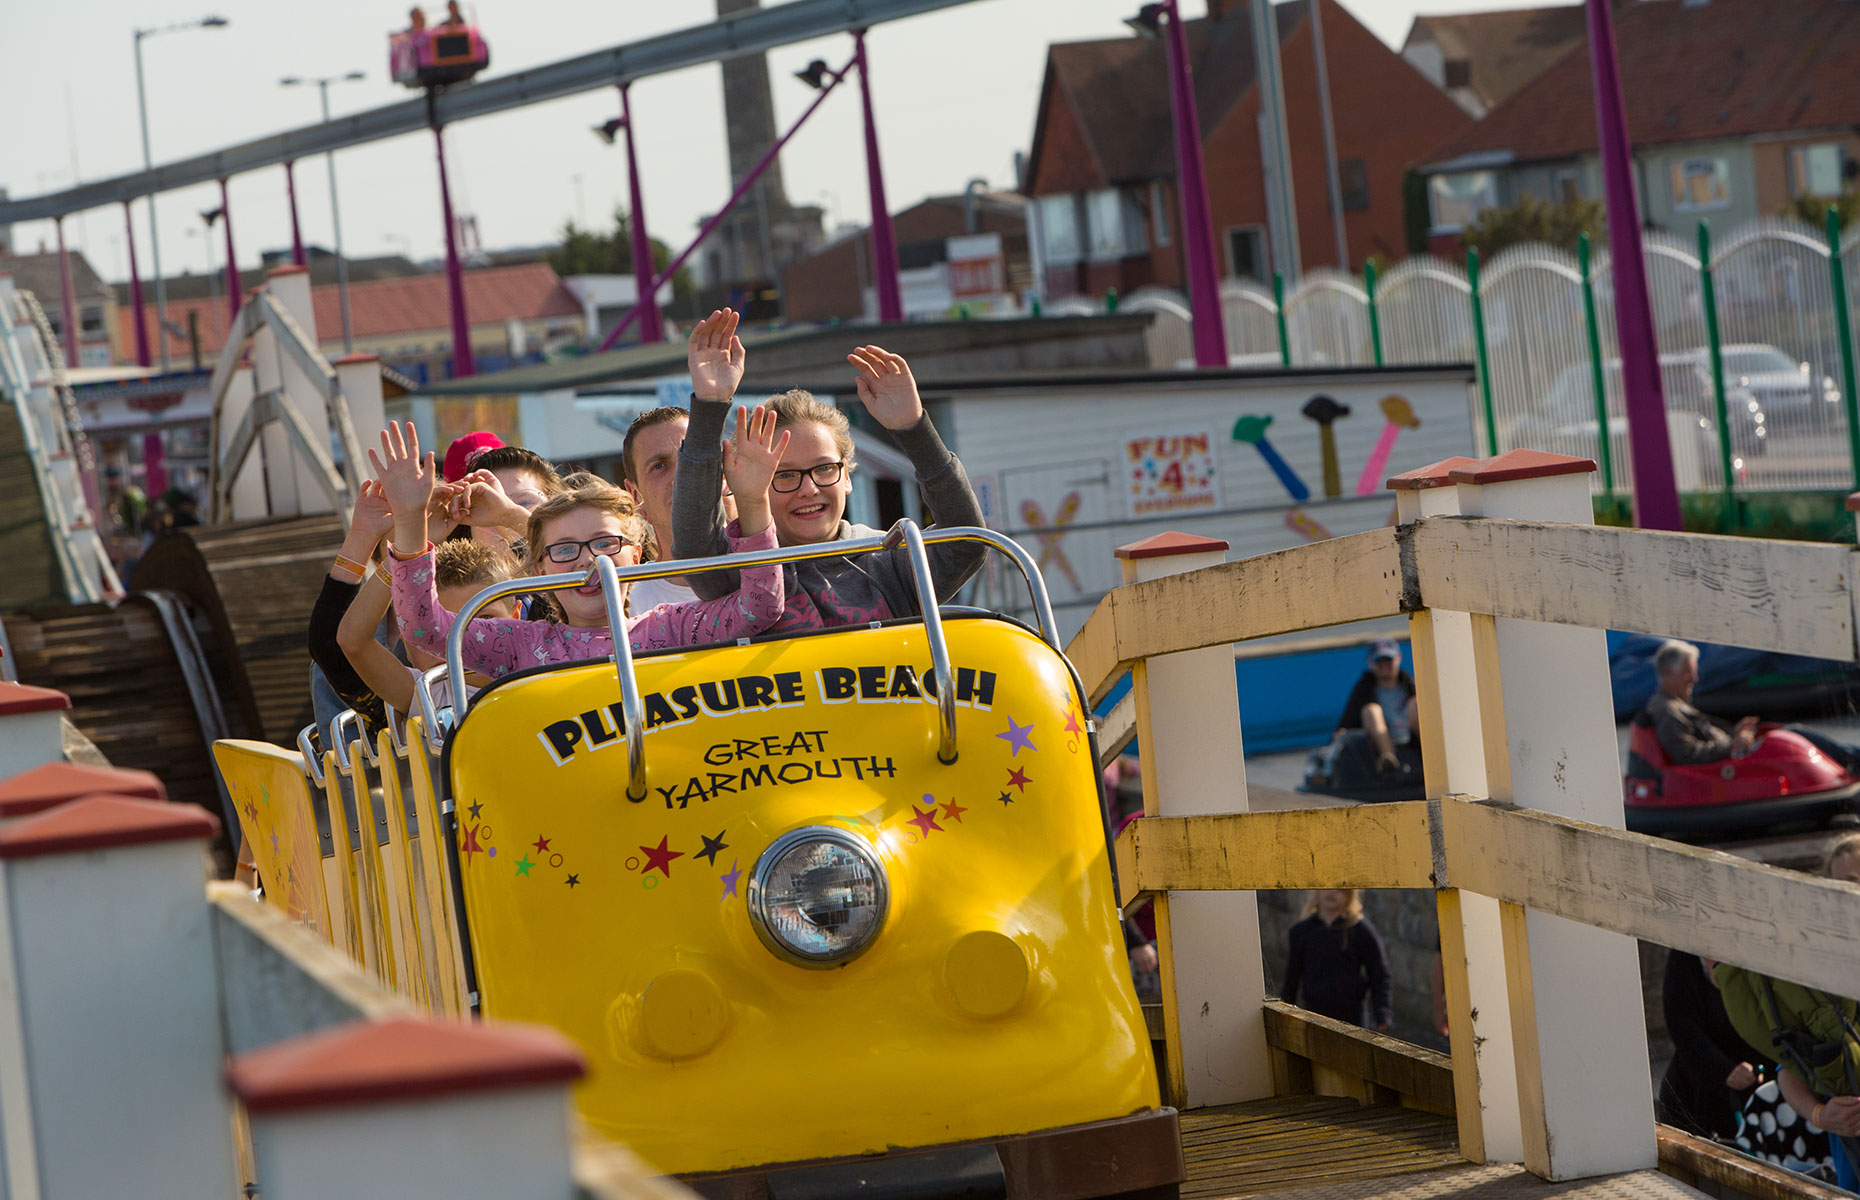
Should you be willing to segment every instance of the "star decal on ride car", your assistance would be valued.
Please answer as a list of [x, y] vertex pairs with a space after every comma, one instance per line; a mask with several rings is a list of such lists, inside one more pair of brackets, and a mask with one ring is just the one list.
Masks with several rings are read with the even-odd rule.
[[700, 850], [694, 856], [705, 858], [710, 865], [715, 867], [715, 855], [729, 846], [723, 839], [727, 830], [721, 830], [714, 838], [700, 833], [700, 837], [703, 844]]
[[1038, 750], [1029, 737], [1033, 728], [1031, 723], [1024, 726], [1018, 725], [1010, 715], [1007, 730], [994, 736], [1009, 743], [1012, 748], [1011, 757], [1017, 757], [1019, 750], [1023, 748], [1033, 751]]
[[675, 858], [684, 856], [684, 852], [673, 851], [668, 848], [669, 837], [664, 835], [656, 848], [642, 845], [638, 848], [646, 855], [646, 861], [641, 870], [642, 876], [656, 868], [669, 879], [669, 866]]
[[936, 821], [937, 811], [933, 800], [932, 807], [926, 811], [913, 804], [914, 817], [906, 820], [906, 823], [916, 826], [926, 838], [933, 831], [943, 831], [942, 826], [938, 825]]
[[1024, 796], [1026, 787], [1031, 781], [1022, 768], [1011, 768], [1006, 786], [1017, 787]]

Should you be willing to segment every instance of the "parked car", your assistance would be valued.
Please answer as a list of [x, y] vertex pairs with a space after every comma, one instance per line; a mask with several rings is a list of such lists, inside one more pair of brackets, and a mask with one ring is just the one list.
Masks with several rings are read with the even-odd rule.
[[[1723, 348], [1722, 359], [1727, 388], [1727, 400], [1732, 391], [1744, 392], [1759, 404], [1769, 426], [1821, 428], [1839, 417], [1842, 394], [1831, 375], [1821, 374], [1817, 383], [1815, 369], [1807, 362], [1797, 362], [1776, 346], [1759, 344], [1733, 344]], [[1703, 348], [1684, 353], [1709, 366], [1709, 352]]]
[[[1585, 361], [1572, 364], [1562, 371], [1536, 407], [1499, 432], [1504, 444], [1586, 456], [1597, 454], [1597, 425], [1590, 364]], [[1695, 431], [1691, 446], [1674, 446], [1675, 455], [1692, 457], [1702, 471], [1719, 458], [1714, 399], [1708, 365], [1688, 351], [1660, 355], [1662, 389], [1669, 414], [1683, 415], [1685, 429]], [[1748, 387], [1727, 388], [1726, 399], [1731, 431], [1734, 470], [1740, 469], [1745, 458], [1763, 454], [1767, 448], [1768, 418], [1764, 405]], [[1622, 365], [1618, 358], [1604, 363], [1607, 391], [1616, 396], [1623, 394]], [[1610, 435], [1617, 446], [1627, 433], [1626, 417], [1614, 413], [1609, 420]]]

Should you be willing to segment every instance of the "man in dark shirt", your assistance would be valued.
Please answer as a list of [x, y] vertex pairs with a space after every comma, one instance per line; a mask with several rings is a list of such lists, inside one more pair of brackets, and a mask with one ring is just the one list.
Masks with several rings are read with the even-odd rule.
[[1669, 760], [1676, 765], [1710, 763], [1747, 752], [1756, 740], [1757, 717], [1745, 717], [1729, 732], [1689, 703], [1698, 675], [1698, 649], [1689, 643], [1675, 640], [1666, 642], [1656, 651], [1654, 660], [1659, 680], [1659, 689], [1646, 705], [1658, 742]]

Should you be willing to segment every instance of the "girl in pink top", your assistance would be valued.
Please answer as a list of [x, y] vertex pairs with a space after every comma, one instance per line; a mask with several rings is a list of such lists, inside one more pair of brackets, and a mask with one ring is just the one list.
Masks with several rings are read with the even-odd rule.
[[[421, 552], [407, 556], [391, 545], [394, 604], [401, 632], [409, 643], [443, 656], [455, 617], [440, 605], [433, 574], [432, 547], [425, 543], [425, 514], [439, 483], [432, 453], [421, 456], [412, 424], [392, 425], [381, 434], [382, 454], [369, 454], [395, 516], [395, 545], [425, 545]], [[637, 564], [646, 529], [627, 493], [602, 482], [555, 496], [529, 514], [526, 568], [531, 575], [587, 571], [594, 553], [608, 555], [621, 567]], [[494, 678], [540, 664], [599, 658], [613, 653], [605, 602], [598, 583], [554, 592], [565, 621], [475, 618], [463, 642], [467, 667]], [[774, 626], [783, 612], [783, 585], [779, 566], [745, 568], [737, 591], [713, 600], [661, 605], [628, 621], [628, 641], [635, 651], [698, 645], [750, 636]], [[725, 473], [738, 498], [739, 518], [728, 531], [731, 552], [772, 549], [776, 546], [768, 499], [769, 483], [790, 437], [776, 428], [774, 414], [759, 408], [747, 416], [739, 411], [735, 441], [726, 446]], [[468, 505], [498, 504], [497, 495], [472, 495]]]

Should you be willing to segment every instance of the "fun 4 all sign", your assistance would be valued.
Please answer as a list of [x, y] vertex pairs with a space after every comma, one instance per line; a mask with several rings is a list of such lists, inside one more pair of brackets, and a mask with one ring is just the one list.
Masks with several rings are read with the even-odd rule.
[[1219, 479], [1213, 430], [1132, 433], [1126, 440], [1125, 473], [1132, 517], [1219, 506]]

